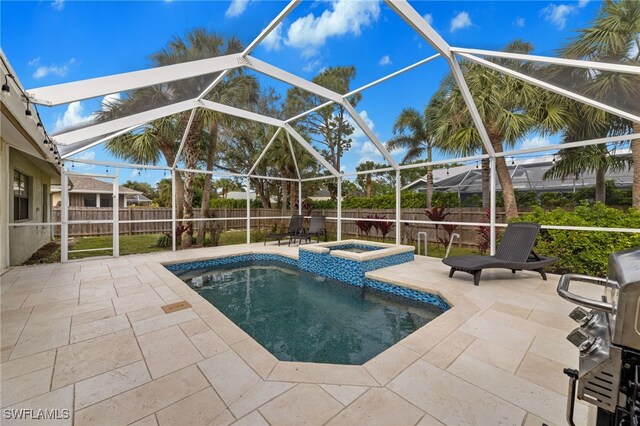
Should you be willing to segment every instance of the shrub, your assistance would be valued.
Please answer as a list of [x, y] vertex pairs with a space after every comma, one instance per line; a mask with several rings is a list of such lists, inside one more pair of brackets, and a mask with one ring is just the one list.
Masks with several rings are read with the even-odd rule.
[[[607, 272], [608, 257], [610, 253], [640, 245], [640, 234], [609, 232], [554, 230], [549, 229], [540, 231], [535, 249], [537, 253], [546, 256], [558, 257], [557, 263], [546, 269], [550, 272], [559, 273], [578, 273], [602, 277], [606, 276]], [[583, 203], [570, 212], [558, 208], [551, 211], [546, 211], [541, 208], [534, 208], [533, 212], [521, 216], [513, 221], [527, 221], [539, 223], [543, 225], [608, 227], [615, 228], [640, 228], [640, 212], [634, 209], [624, 212], [618, 209], [608, 207], [600, 203], [592, 204]]]
[[440, 207], [451, 208], [460, 207], [461, 203], [459, 198], [457, 194], [453, 192], [434, 192], [432, 199], [432, 207]]
[[156, 247], [162, 248], [166, 248], [172, 245], [172, 237], [166, 234], [161, 234], [156, 241]]

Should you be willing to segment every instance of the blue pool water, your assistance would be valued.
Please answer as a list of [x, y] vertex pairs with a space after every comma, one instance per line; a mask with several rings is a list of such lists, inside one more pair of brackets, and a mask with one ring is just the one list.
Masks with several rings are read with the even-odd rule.
[[340, 364], [362, 364], [407, 336], [442, 313], [443, 308], [427, 303], [368, 287], [357, 287], [311, 273], [282, 262], [270, 260], [231, 263], [195, 269], [178, 265], [167, 267], [280, 360]]

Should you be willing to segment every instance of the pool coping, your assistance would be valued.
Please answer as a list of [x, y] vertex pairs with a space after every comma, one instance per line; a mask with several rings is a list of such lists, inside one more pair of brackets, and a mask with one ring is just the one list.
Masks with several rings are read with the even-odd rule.
[[[414, 290], [424, 291], [441, 296], [451, 307], [424, 326], [361, 365], [328, 364], [305, 362], [280, 361], [257, 341], [228, 318], [224, 314], [165, 267], [174, 264], [231, 257], [236, 255], [259, 254], [276, 255], [298, 260], [297, 252], [285, 254], [281, 251], [265, 249], [256, 250], [249, 247], [225, 255], [209, 256], [196, 255], [185, 257], [175, 261], [153, 261], [149, 263], [150, 268], [179, 296], [191, 304], [194, 311], [253, 369], [265, 380], [281, 382], [294, 382], [339, 385], [384, 386], [399, 372], [418, 360], [445, 337], [478, 312], [480, 308], [469, 301], [466, 297], [454, 290], [441, 291], [414, 285], [401, 279], [376, 278], [376, 272], [387, 268], [367, 273], [367, 277]], [[239, 343], [246, 344], [247, 339], [250, 343], [251, 351], [238, 350]], [[272, 365], [267, 374], [264, 365]]]
[[[399, 245], [389, 243], [375, 242], [363, 240], [350, 239], [348, 240], [334, 241], [305, 246], [300, 246], [299, 250], [322, 254], [330, 254], [335, 257], [362, 262], [404, 253], [415, 251], [415, 246]], [[341, 250], [330, 250], [330, 247], [348, 245], [350, 244], [377, 247], [382, 249], [361, 253], [357, 253]]]

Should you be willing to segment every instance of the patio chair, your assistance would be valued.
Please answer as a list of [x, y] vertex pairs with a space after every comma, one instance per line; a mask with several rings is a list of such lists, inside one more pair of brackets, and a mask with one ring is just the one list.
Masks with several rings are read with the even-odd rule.
[[271, 233], [266, 236], [265, 237], [264, 243], [265, 247], [268, 239], [277, 239], [278, 243], [279, 247], [282, 239], [286, 237], [290, 240], [294, 235], [300, 234], [304, 232], [303, 223], [304, 215], [292, 215], [287, 232], [281, 233]]
[[450, 279], [456, 271], [466, 272], [474, 276], [474, 285], [479, 285], [482, 270], [492, 268], [511, 269], [512, 273], [523, 270], [532, 270], [538, 272], [546, 282], [547, 278], [544, 268], [556, 262], [558, 258], [550, 258], [539, 256], [532, 250], [538, 233], [540, 229], [540, 224], [521, 222], [509, 224], [494, 256], [468, 255], [455, 256], [442, 259], [443, 263], [451, 267], [449, 274]]
[[292, 237], [294, 241], [297, 240], [302, 243], [302, 239], [309, 243], [313, 237], [316, 237], [318, 243], [320, 242], [320, 238], [323, 234], [326, 242], [327, 240], [327, 235], [325, 227], [326, 217], [324, 216], [312, 216], [310, 220], [310, 226], [308, 230], [301, 234]]

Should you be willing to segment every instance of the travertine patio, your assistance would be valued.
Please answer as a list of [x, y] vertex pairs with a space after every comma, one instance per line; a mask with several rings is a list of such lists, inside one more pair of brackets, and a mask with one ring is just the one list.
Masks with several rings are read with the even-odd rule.
[[[574, 307], [555, 295], [556, 275], [544, 283], [536, 272], [486, 271], [479, 287], [473, 287], [470, 276], [447, 277], [448, 269], [437, 259], [419, 257], [413, 262], [375, 271], [369, 276], [442, 294], [455, 307], [363, 366], [344, 366], [280, 362], [163, 267], [160, 263], [252, 252], [270, 252], [296, 257], [297, 248], [254, 245], [212, 248], [40, 266], [14, 268], [1, 277], [1, 392], [2, 408], [69, 409], [73, 417], [57, 423], [92, 424], [180, 425], [195, 424], [422, 424], [540, 425], [564, 423], [567, 381], [561, 369], [577, 365], [577, 351], [564, 337], [576, 325], [566, 315]], [[185, 299], [193, 308], [165, 314], [161, 306]], [[577, 405], [577, 424], [586, 424], [588, 413], [586, 405]]]

